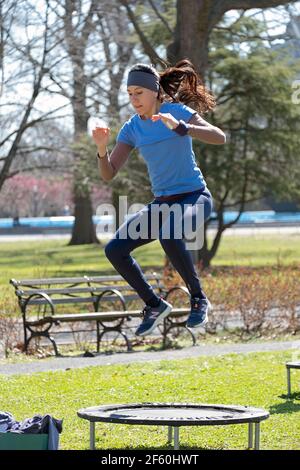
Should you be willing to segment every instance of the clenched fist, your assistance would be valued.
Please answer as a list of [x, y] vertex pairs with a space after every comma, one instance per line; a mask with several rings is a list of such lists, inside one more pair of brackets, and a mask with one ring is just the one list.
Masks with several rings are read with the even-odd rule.
[[92, 137], [98, 148], [105, 148], [108, 144], [110, 136], [110, 128], [108, 128], [96, 127], [96, 128], [92, 130]]

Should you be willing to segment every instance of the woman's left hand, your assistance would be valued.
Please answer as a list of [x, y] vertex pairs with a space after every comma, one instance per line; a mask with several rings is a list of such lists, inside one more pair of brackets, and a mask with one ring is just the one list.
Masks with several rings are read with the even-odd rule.
[[179, 125], [179, 121], [175, 118], [169, 113], [160, 113], [153, 115], [151, 119], [154, 121], [154, 122], [160, 119], [169, 129], [173, 129], [177, 127]]

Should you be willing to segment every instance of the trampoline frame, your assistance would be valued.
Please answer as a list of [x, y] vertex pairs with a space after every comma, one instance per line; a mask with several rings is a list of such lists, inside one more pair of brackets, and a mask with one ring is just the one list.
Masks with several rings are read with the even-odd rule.
[[[248, 424], [248, 449], [260, 450], [260, 422], [269, 418], [269, 413], [265, 410], [256, 408], [236, 405], [208, 404], [182, 403], [141, 403], [137, 404], [119, 404], [94, 407], [78, 410], [77, 415], [81, 418], [90, 421], [90, 449], [95, 451], [95, 422], [107, 422], [119, 424], [168, 426], [168, 445], [173, 444], [174, 450], [179, 450], [179, 428], [183, 426], [209, 426], [239, 424]], [[188, 416], [188, 411], [186, 418], [170, 417], [165, 418], [161, 417], [159, 419], [151, 417], [147, 418], [135, 417], [125, 417], [116, 413], [125, 409], [132, 409], [136, 410], [140, 408], [158, 409], [163, 408], [174, 408], [174, 414], [176, 409], [192, 408], [201, 409], [206, 408], [227, 412], [236, 413], [236, 417], [219, 418], [215, 417], [211, 418], [207, 417], [192, 418]]]

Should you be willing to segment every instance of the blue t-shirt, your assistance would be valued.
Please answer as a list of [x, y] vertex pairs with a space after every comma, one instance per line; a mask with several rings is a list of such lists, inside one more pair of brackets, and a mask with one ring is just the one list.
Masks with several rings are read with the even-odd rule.
[[[168, 128], [159, 120], [154, 122], [150, 119], [143, 120], [137, 113], [124, 123], [117, 136], [117, 141], [126, 143], [139, 150], [147, 165], [149, 175], [154, 196], [162, 196], [183, 193], [205, 188], [206, 184], [203, 176], [195, 160], [195, 155], [192, 146], [192, 139], [189, 135], [181, 136], [172, 130]], [[161, 103], [160, 112], [165, 113], [171, 113], [178, 121], [181, 119], [188, 122], [195, 112], [192, 108], [180, 103]]]

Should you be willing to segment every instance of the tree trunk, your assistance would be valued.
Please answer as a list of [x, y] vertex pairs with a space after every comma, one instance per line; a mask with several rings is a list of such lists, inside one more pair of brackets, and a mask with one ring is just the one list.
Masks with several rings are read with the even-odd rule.
[[[96, 234], [96, 230], [92, 219], [93, 213], [92, 203], [90, 195], [89, 181], [85, 183], [86, 175], [80, 171], [80, 160], [74, 151], [74, 183], [73, 187], [74, 209], [75, 222], [72, 228], [72, 236], [69, 244], [71, 245], [99, 243]], [[81, 113], [75, 113], [75, 129], [78, 129], [78, 126], [86, 128], [87, 114], [84, 108]], [[80, 137], [81, 134], [75, 131], [75, 140]], [[85, 126], [79, 121], [85, 118]], [[79, 120], [76, 116], [80, 116]]]
[[169, 62], [173, 64], [179, 60], [185, 58], [190, 59], [196, 67], [199, 73], [203, 74], [207, 68], [208, 60], [208, 41], [210, 32], [208, 29], [208, 14], [207, 7], [205, 7], [205, 1], [193, 0], [189, 0], [188, 4], [183, 0], [177, 0], [177, 20], [175, 29], [174, 42], [167, 48], [167, 57]]
[[98, 244], [100, 242], [97, 238], [95, 229], [92, 218], [93, 214], [92, 205], [89, 195], [81, 196], [77, 194], [75, 189], [74, 201], [75, 203], [75, 219], [72, 231], [72, 237], [68, 245], [72, 245], [89, 244], [94, 243]]
[[208, 60], [209, 40], [210, 34], [215, 25], [219, 22], [227, 11], [235, 9], [240, 9], [244, 10], [274, 7], [291, 3], [295, 3], [288, 0], [228, 0], [224, 1], [206, 0], [177, 0], [177, 14], [174, 41], [167, 49], [167, 57], [170, 62], [173, 63], [184, 58], [190, 59], [196, 67], [197, 70], [205, 80], [205, 74], [208, 67]]
[[[69, 244], [86, 244], [99, 243], [92, 217], [93, 213], [92, 202], [91, 202], [89, 182], [85, 182], [88, 175], [81, 171], [81, 165], [80, 158], [74, 151], [74, 200], [75, 212], [74, 210], [75, 221], [72, 230], [72, 236]], [[72, 102], [74, 118], [75, 141], [79, 140], [82, 135], [86, 133], [87, 126], [87, 122], [89, 115], [86, 106], [86, 85], [87, 81], [84, 72], [84, 65], [81, 59], [77, 59], [74, 69], [74, 96]]]
[[[100, 243], [96, 235], [96, 230], [93, 221], [93, 212], [92, 203], [90, 195], [89, 181], [85, 182], [87, 176], [81, 168], [80, 156], [74, 150], [74, 180], [73, 187], [74, 209], [74, 214], [75, 220], [72, 229], [72, 236], [69, 245], [75, 245]], [[81, 135], [86, 132], [88, 115], [85, 106], [85, 87], [75, 83], [76, 97], [73, 101], [75, 136], [75, 141], [80, 139]], [[79, 94], [83, 92], [83, 96]]]
[[[96, 1], [92, 0], [88, 11], [80, 30], [75, 31], [76, 28], [72, 21], [72, 16], [76, 9], [75, 2], [68, 0], [65, 4], [64, 27], [69, 56], [72, 64], [73, 74], [73, 83], [74, 91], [71, 101], [73, 110], [74, 122], [74, 140], [76, 143], [87, 130], [87, 123], [89, 116], [86, 105], [87, 79], [85, 72], [86, 47], [89, 36], [93, 30], [94, 25], [92, 21], [96, 6]], [[97, 239], [95, 229], [92, 218], [93, 214], [88, 177], [81, 165], [80, 159], [74, 150], [74, 188], [75, 222], [72, 229], [72, 236], [69, 245], [99, 243]]]

